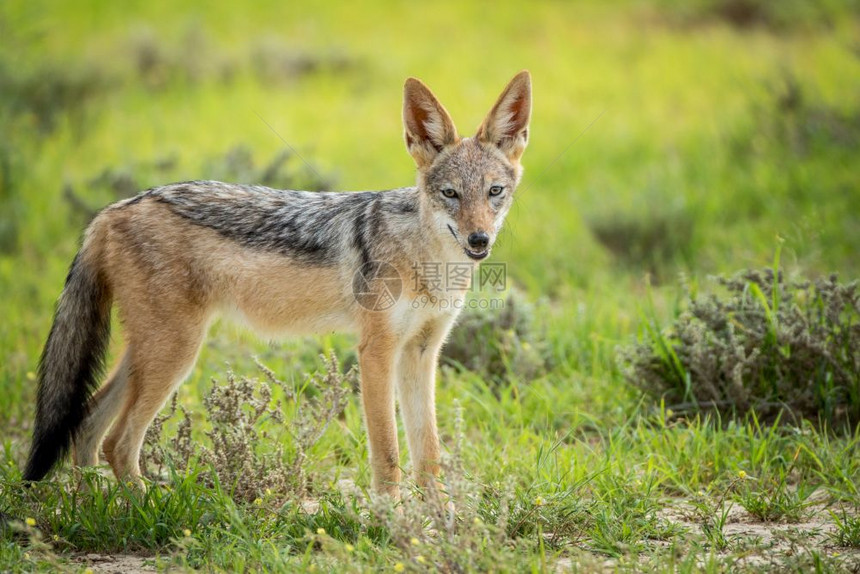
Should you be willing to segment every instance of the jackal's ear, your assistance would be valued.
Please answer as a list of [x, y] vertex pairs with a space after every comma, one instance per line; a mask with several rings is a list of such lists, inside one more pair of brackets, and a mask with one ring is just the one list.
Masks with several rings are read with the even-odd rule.
[[517, 74], [509, 83], [479, 128], [477, 138], [482, 142], [494, 144], [512, 161], [517, 162], [524, 151], [528, 141], [528, 133], [531, 110], [531, 80], [529, 72], [524, 70]]
[[454, 124], [445, 108], [422, 82], [414, 78], [408, 78], [404, 87], [404, 98], [403, 117], [406, 145], [409, 152], [413, 157], [419, 168], [428, 168], [437, 155], [446, 147], [456, 143], [459, 139]]

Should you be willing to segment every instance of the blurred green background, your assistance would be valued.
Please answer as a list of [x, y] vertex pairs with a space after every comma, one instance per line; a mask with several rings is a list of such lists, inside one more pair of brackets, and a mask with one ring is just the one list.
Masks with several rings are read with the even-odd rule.
[[[475, 129], [508, 79], [522, 68], [532, 71], [534, 110], [525, 176], [494, 260], [508, 263], [508, 275], [532, 300], [543, 299], [549, 311], [546, 339], [555, 355], [555, 383], [576, 388], [578, 404], [597, 413], [628, 398], [612, 360], [614, 346], [635, 334], [648, 283], [658, 314], [669, 314], [678, 296], [677, 274], [695, 282], [708, 274], [767, 265], [781, 242], [783, 267], [796, 273], [840, 272], [843, 278], [856, 278], [860, 267], [860, 176], [856, 167], [860, 142], [860, 49], [857, 2], [728, 0], [599, 2], [374, 2], [370, 3], [256, 2], [241, 6], [231, 2], [51, 2], [7, 0], [0, 5], [0, 337], [2, 347], [0, 427], [26, 430], [34, 393], [32, 375], [66, 271], [88, 219], [100, 206], [148, 187], [185, 179], [224, 179], [286, 187], [349, 190], [382, 189], [413, 184], [414, 167], [401, 142], [401, 85], [408, 75], [423, 79], [446, 105], [464, 135]], [[192, 379], [204, 381], [224, 363], [224, 349], [206, 353]], [[232, 338], [227, 353], [240, 358], [262, 348], [250, 340]], [[348, 347], [348, 340], [333, 339], [322, 346]], [[292, 146], [312, 167], [288, 150]]]

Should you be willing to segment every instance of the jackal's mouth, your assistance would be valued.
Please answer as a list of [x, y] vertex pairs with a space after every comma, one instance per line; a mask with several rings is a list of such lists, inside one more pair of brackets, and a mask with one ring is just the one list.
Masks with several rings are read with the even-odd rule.
[[489, 255], [489, 250], [485, 250], [480, 252], [475, 252], [468, 249], [463, 249], [469, 258], [476, 260], [481, 260], [485, 258]]
[[[485, 258], [489, 255], [489, 249], [481, 251], [473, 251], [467, 248], [464, 248], [464, 251], [469, 258], [476, 260], [481, 260]], [[448, 228], [452, 235], [458, 243], [461, 243], [460, 239], [449, 223]]]

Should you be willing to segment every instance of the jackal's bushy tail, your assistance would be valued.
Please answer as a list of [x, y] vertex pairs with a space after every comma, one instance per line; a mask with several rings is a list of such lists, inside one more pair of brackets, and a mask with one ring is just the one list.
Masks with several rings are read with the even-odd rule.
[[24, 479], [30, 481], [42, 479], [60, 459], [66, 455], [87, 413], [90, 396], [97, 385], [103, 367], [110, 331], [111, 292], [98, 269], [91, 261], [96, 258], [86, 256], [86, 245], [72, 263], [65, 285], [57, 306], [54, 321], [41, 357], [39, 368], [39, 383], [33, 439]]

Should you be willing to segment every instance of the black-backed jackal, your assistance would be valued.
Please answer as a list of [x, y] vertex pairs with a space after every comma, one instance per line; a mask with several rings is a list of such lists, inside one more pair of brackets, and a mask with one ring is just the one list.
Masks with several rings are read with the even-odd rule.
[[[526, 146], [531, 107], [530, 75], [524, 71], [513, 78], [473, 137], [460, 138], [446, 110], [423, 83], [412, 78], [405, 83], [403, 116], [406, 145], [418, 167], [417, 186], [379, 192], [315, 193], [201, 181], [180, 183], [152, 189], [103, 209], [86, 230], [81, 249], [72, 264], [41, 359], [34, 436], [24, 479], [39, 480], [74, 446], [75, 465], [96, 465], [101, 447], [117, 478], [140, 481], [139, 456], [147, 427], [193, 365], [210, 323], [218, 313], [239, 317], [257, 331], [270, 335], [346, 330], [358, 332], [361, 393], [369, 441], [374, 490], [397, 496], [400, 474], [394, 398], [397, 394], [417, 484], [434, 485], [440, 457], [434, 401], [435, 374], [439, 351], [462, 305], [412, 306], [409, 302], [429, 290], [425, 277], [403, 282], [401, 297], [383, 309], [361, 304], [355, 293], [357, 270], [366, 291], [385, 279], [382, 265], [403, 277], [414, 276], [421, 262], [475, 264], [488, 255], [511, 205], [521, 174], [520, 158]], [[127, 347], [108, 380], [95, 394], [109, 337], [111, 309], [116, 303]], [[452, 294], [462, 303], [464, 291]]]

